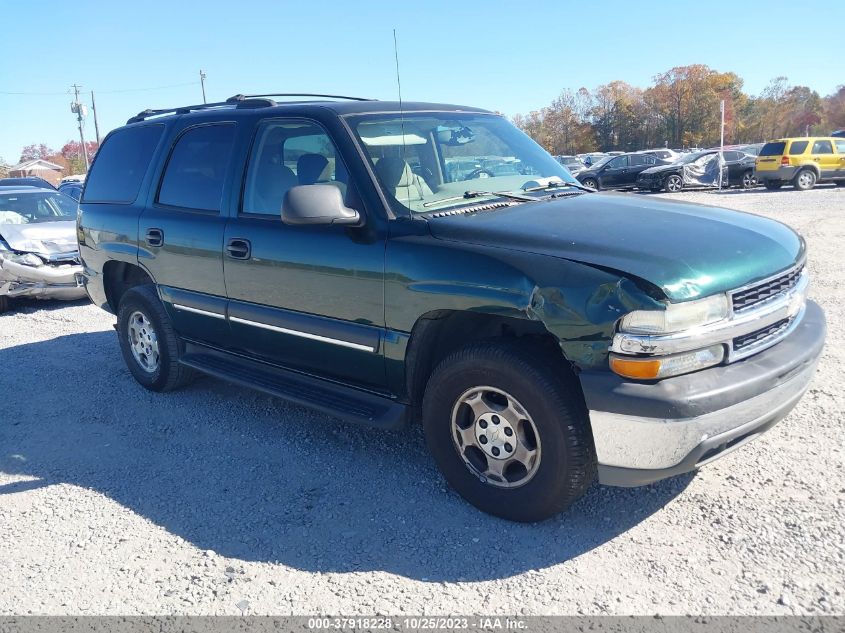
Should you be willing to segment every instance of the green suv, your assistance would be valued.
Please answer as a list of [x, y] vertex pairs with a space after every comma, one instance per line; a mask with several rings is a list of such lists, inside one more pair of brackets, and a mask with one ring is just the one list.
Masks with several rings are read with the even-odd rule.
[[[823, 346], [826, 320], [818, 305], [808, 300], [804, 240], [781, 223], [732, 211], [651, 198], [594, 192], [580, 185], [558, 162], [501, 116], [475, 108], [301, 95], [236, 96], [223, 103], [141, 112], [105, 139], [87, 180], [77, 221], [86, 290], [94, 303], [117, 315], [118, 340], [128, 368], [142, 387], [161, 392], [176, 389], [198, 371], [310, 406], [344, 420], [393, 430], [421, 422], [429, 448], [448, 482], [473, 505], [501, 517], [530, 522], [557, 514], [582, 495], [592, 482], [623, 486], [641, 485], [697, 468], [762, 433], [786, 415], [808, 387]], [[456, 163], [478, 165], [469, 171], [448, 169]], [[513, 170], [491, 170], [492, 164], [512, 164]]]

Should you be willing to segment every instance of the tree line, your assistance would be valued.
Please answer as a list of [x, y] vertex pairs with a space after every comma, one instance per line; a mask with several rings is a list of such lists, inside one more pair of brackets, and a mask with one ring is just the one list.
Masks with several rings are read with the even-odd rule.
[[675, 148], [716, 146], [720, 140], [720, 101], [725, 100], [725, 144], [755, 143], [786, 136], [827, 135], [834, 129], [845, 128], [845, 86], [839, 86], [835, 93], [822, 97], [808, 86], [790, 85], [786, 77], [776, 77], [755, 97], [742, 91], [743, 80], [733, 72], [720, 72], [701, 64], [676, 67], [655, 76], [652, 85], [644, 89], [617, 80], [593, 89], [565, 90], [548, 106], [524, 115], [516, 114], [512, 121], [552, 154], [558, 155], [617, 150], [629, 151], [664, 146]]

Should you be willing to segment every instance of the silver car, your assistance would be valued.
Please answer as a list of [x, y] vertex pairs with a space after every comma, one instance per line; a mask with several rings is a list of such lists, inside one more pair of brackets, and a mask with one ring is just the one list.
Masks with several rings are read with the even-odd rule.
[[77, 201], [57, 191], [28, 187], [0, 187], [0, 313], [9, 308], [10, 299], [21, 297], [72, 300], [85, 297], [81, 279], [82, 268], [80, 264], [75, 229]]

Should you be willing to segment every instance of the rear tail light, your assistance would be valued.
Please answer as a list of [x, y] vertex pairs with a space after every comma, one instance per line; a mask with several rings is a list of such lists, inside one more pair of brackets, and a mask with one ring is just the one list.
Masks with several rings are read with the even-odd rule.
[[781, 166], [789, 166], [790, 164], [790, 160], [788, 156], [782, 156], [781, 161]]

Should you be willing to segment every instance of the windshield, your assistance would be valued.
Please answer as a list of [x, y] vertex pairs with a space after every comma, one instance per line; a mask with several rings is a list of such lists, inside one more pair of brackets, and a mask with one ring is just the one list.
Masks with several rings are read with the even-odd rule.
[[35, 192], [0, 193], [0, 224], [26, 224], [71, 219], [75, 218], [77, 207], [76, 201], [61, 193], [34, 191]]
[[693, 163], [703, 157], [711, 155], [716, 155], [709, 152], [698, 152], [696, 153], [691, 153], [685, 155], [676, 162], [676, 164], [689, 164]]
[[611, 160], [617, 156], [610, 155], [609, 156], [605, 156], [599, 159], [594, 159], [594, 162], [590, 165], [590, 169], [596, 169], [603, 166]]
[[[449, 112], [368, 115], [349, 118], [352, 126], [371, 162], [385, 194], [399, 213], [421, 213], [474, 204], [482, 200], [496, 198], [497, 191], [521, 194], [527, 189], [562, 182], [577, 182], [563, 166], [526, 135], [500, 116]], [[477, 193], [481, 190], [492, 193], [462, 197], [468, 192]]]

